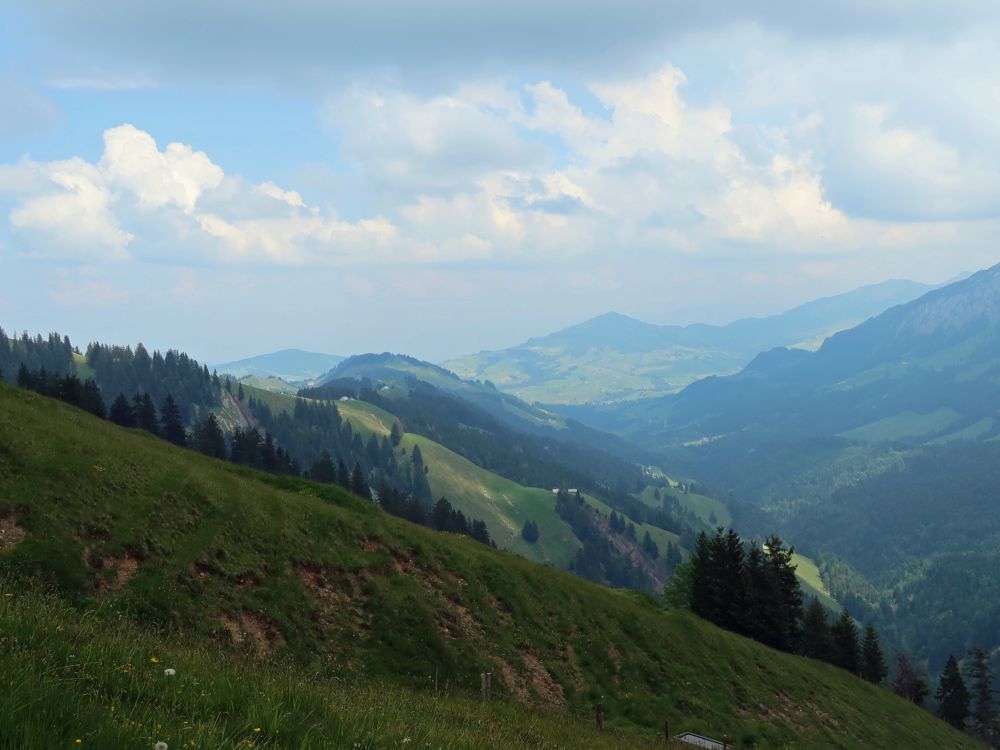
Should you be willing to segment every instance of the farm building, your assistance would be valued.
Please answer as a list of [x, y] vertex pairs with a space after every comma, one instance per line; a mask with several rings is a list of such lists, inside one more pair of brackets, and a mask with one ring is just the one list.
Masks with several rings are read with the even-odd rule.
[[712, 750], [728, 750], [728, 744], [724, 742], [715, 740], [701, 736], [691, 732], [685, 732], [675, 736], [676, 740], [695, 746]]

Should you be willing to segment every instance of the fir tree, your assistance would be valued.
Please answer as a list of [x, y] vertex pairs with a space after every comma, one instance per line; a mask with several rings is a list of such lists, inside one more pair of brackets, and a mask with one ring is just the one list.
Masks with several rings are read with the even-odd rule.
[[351, 477], [343, 459], [338, 459], [337, 476], [336, 483], [345, 489], [351, 490]]
[[180, 408], [169, 393], [165, 398], [161, 408], [161, 415], [160, 419], [161, 433], [164, 439], [179, 446], [184, 446], [187, 441], [187, 437], [181, 417]]
[[394, 421], [392, 425], [390, 436], [391, 443], [394, 447], [399, 445], [404, 434], [399, 422]]
[[194, 433], [193, 448], [206, 455], [216, 458], [226, 459], [226, 448], [225, 437], [214, 414], [209, 413], [206, 418], [196, 425]]
[[337, 479], [337, 472], [329, 452], [324, 450], [319, 457], [311, 466], [309, 472], [310, 478], [315, 481], [327, 483], [334, 483]]
[[974, 647], [969, 650], [966, 668], [971, 684], [971, 690], [972, 696], [975, 700], [975, 708], [972, 715], [978, 728], [986, 733], [992, 730], [996, 717], [992, 674], [989, 654], [980, 647]]
[[855, 674], [859, 673], [859, 656], [858, 635], [853, 619], [845, 608], [830, 629], [831, 643], [830, 661], [835, 665]]
[[803, 620], [802, 645], [802, 651], [805, 655], [815, 659], [825, 660], [829, 659], [830, 643], [830, 630], [826, 610], [815, 596], [806, 609]]
[[133, 400], [133, 408], [138, 427], [156, 435], [159, 435], [159, 421], [154, 403], [149, 393], [136, 394]]
[[108, 419], [114, 423], [124, 427], [131, 428], [137, 426], [135, 414], [128, 400], [123, 393], [120, 392], [113, 402], [109, 412]]
[[350, 488], [353, 493], [365, 499], [371, 500], [372, 498], [369, 486], [362, 469], [360, 463], [356, 463], [351, 477]]
[[888, 671], [881, 648], [878, 633], [870, 623], [866, 628], [865, 634], [861, 649], [861, 677], [874, 684], [881, 684], [886, 678]]
[[923, 701], [929, 693], [929, 689], [926, 677], [916, 669], [905, 652], [898, 652], [897, 657], [897, 675], [892, 685], [893, 691], [898, 695], [918, 706], [923, 705]]
[[939, 686], [935, 694], [939, 704], [938, 710], [940, 717], [953, 726], [960, 729], [964, 727], [969, 711], [970, 696], [963, 679], [956, 660], [952, 654], [948, 660], [940, 678]]
[[531, 520], [526, 520], [523, 525], [521, 535], [524, 540], [530, 543], [536, 543], [539, 537], [539, 532], [537, 523]]

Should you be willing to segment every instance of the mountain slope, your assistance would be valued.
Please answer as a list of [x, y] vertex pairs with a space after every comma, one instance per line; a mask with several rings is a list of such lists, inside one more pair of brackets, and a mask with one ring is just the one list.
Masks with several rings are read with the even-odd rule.
[[[192, 642], [204, 638], [243, 644], [245, 650], [283, 655], [318, 672], [321, 680], [387, 680], [395, 684], [427, 687], [436, 678], [460, 692], [476, 690], [480, 671], [496, 672], [498, 696], [588, 711], [595, 700], [603, 700], [614, 723], [655, 728], [668, 716], [674, 726], [720, 737], [725, 732], [747, 746], [818, 748], [856, 746], [959, 748], [977, 745], [918, 709], [835, 668], [766, 649], [679, 612], [665, 612], [647, 597], [605, 589], [466, 540], [406, 524], [343, 492], [297, 480], [260, 474], [180, 450], [146, 435], [118, 428], [60, 403], [0, 384], [0, 514], [9, 529], [0, 556], [0, 571], [23, 587], [39, 576], [68, 600], [87, 607], [100, 597], [107, 612], [125, 611], [141, 625], [178, 627]], [[97, 637], [86, 633], [71, 646], [90, 670]], [[40, 719], [49, 703], [24, 706], [17, 719], [45, 732]], [[212, 707], [225, 718], [242, 704], [233, 690]], [[15, 670], [26, 649], [0, 651], [0, 665]], [[122, 695], [91, 681], [86, 696]], [[252, 718], [248, 729], [282, 721], [272, 715]], [[302, 710], [287, 692], [286, 711]], [[0, 620], [7, 627], [9, 606]]]
[[252, 375], [266, 378], [272, 376], [288, 381], [307, 381], [319, 377], [343, 360], [343, 356], [311, 352], [297, 349], [286, 349], [215, 365], [214, 367], [219, 373], [231, 375], [237, 379]]
[[807, 303], [776, 316], [740, 320], [724, 326], [697, 324], [683, 327], [651, 325], [613, 312], [506, 350], [480, 353], [450, 361], [444, 365], [465, 378], [488, 379], [501, 389], [533, 402], [560, 403], [606, 402], [654, 396], [676, 391], [694, 380], [713, 374], [734, 372], [747, 364], [756, 353], [777, 346], [802, 346], [813, 348], [829, 335], [855, 325], [890, 307], [913, 299], [934, 287], [909, 281], [893, 280]]

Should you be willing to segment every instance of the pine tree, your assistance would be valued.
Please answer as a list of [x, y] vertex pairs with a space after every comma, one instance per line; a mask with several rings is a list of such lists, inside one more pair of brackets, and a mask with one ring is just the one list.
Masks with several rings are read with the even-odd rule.
[[343, 459], [338, 459], [337, 478], [336, 480], [337, 484], [346, 489], [350, 490], [351, 486], [351, 477]]
[[845, 608], [830, 629], [831, 641], [830, 661], [835, 665], [855, 674], [859, 673], [859, 656], [858, 635], [853, 619]]
[[243, 387], [242, 383], [239, 383], [237, 395], [237, 400], [241, 402], [243, 401], [245, 396]]
[[817, 598], [813, 597], [805, 611], [803, 622], [802, 645], [802, 651], [805, 655], [815, 659], [825, 660], [829, 659], [830, 645], [830, 630], [826, 610]]
[[973, 717], [979, 730], [988, 732], [992, 730], [996, 717], [994, 699], [995, 695], [989, 654], [980, 647], [972, 647], [968, 653], [967, 672], [972, 684], [972, 695], [975, 699], [976, 703]]
[[350, 488], [353, 493], [363, 498], [370, 500], [372, 499], [370, 489], [362, 469], [360, 463], [356, 463], [351, 479]]
[[142, 393], [135, 396], [133, 400], [133, 408], [138, 427], [156, 435], [159, 435], [159, 421], [154, 403], [149, 393]]
[[336, 482], [337, 477], [337, 473], [330, 454], [328, 451], [324, 450], [316, 461], [314, 461], [310, 468], [309, 473], [311, 479], [318, 482], [331, 483]]
[[918, 706], [922, 705], [924, 700], [929, 693], [929, 689], [926, 677], [916, 669], [905, 652], [898, 652], [897, 657], [897, 675], [892, 684], [893, 692]]
[[939, 704], [938, 710], [940, 717], [956, 728], [963, 728], [969, 711], [970, 696], [953, 655], [950, 655], [940, 678], [939, 686], [935, 696]]
[[168, 394], [165, 398], [161, 408], [160, 424], [163, 438], [166, 440], [179, 446], [185, 446], [187, 438], [181, 416], [180, 410], [172, 395]]
[[888, 671], [881, 648], [878, 634], [873, 625], [869, 624], [866, 628], [865, 634], [861, 649], [861, 677], [874, 684], [881, 684], [886, 678]]
[[404, 434], [399, 422], [394, 421], [392, 425], [390, 436], [391, 443], [394, 447], [399, 445]]
[[124, 427], [131, 428], [137, 426], [135, 414], [128, 400], [120, 391], [118, 395], [113, 402], [109, 412], [108, 419], [114, 423]]
[[647, 530], [644, 535], [642, 543], [642, 549], [651, 559], [656, 560], [659, 556], [659, 551], [658, 547], [651, 537], [648, 530]]
[[206, 418], [196, 425], [192, 448], [206, 455], [221, 459], [226, 459], [226, 450], [225, 437], [214, 414], [209, 413]]
[[539, 532], [537, 523], [531, 520], [526, 520], [523, 525], [521, 535], [524, 540], [530, 543], [536, 543], [539, 537]]

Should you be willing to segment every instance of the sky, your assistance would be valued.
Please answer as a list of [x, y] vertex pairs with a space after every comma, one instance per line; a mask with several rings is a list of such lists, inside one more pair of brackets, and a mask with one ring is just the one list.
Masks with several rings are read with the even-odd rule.
[[1000, 12], [995, 3], [877, 0], [818, 3], [787, 0], [646, 1], [310, 0], [179, 0], [163, 3], [0, 0], [0, 325], [8, 331], [61, 332], [73, 338], [181, 349], [210, 364], [288, 347], [343, 354], [397, 350], [434, 361], [514, 344], [613, 310], [655, 323], [725, 322], [742, 317], [776, 313], [802, 302], [891, 278], [938, 282], [1000, 262]]

